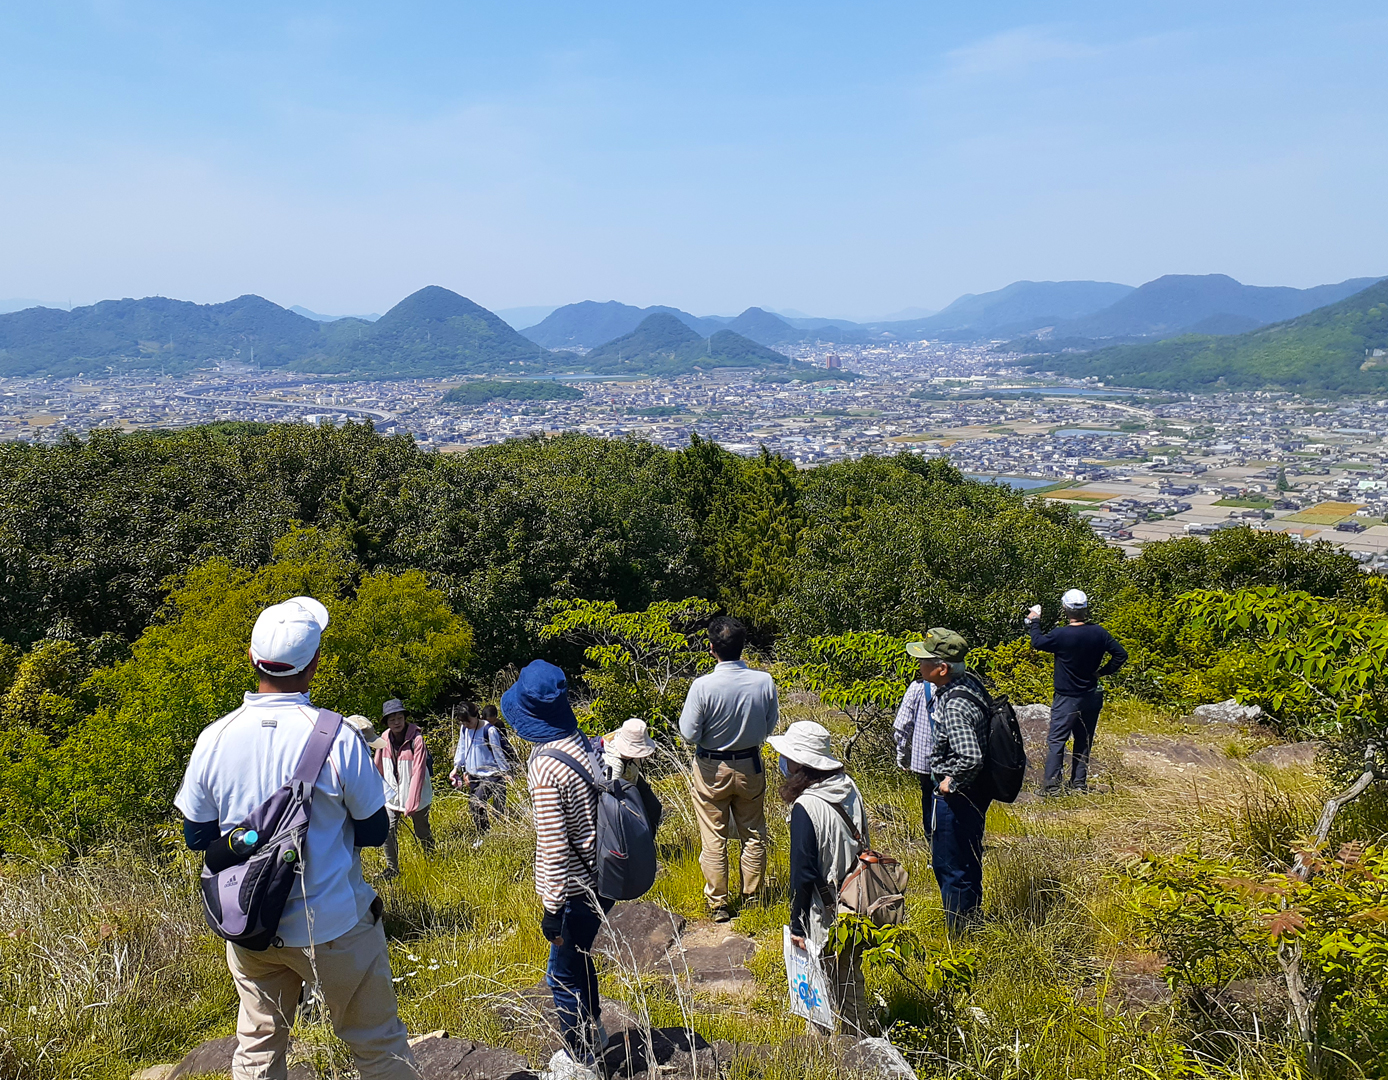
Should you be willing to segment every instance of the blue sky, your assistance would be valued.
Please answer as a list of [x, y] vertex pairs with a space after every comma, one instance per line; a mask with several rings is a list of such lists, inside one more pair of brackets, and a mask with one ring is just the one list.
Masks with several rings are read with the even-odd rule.
[[207, 302], [249, 292], [331, 313], [382, 311], [420, 285], [440, 283], [493, 308], [611, 298], [730, 314], [752, 304], [851, 318], [931, 306], [1020, 279], [1097, 278], [1136, 284], [1164, 273], [1226, 272], [1248, 283], [1304, 285], [1388, 272], [1388, 9], [1379, 2], [879, 3], [404, 3], [389, 4], [49, 2], [0, 7], [0, 295], [80, 302], [156, 293]]

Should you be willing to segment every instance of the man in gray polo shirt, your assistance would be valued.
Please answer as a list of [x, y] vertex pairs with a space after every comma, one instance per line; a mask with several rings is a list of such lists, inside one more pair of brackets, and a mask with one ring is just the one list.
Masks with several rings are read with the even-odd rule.
[[732, 825], [741, 841], [741, 898], [753, 898], [760, 888], [765, 867], [767, 834], [764, 807], [766, 784], [760, 746], [776, 730], [779, 718], [776, 686], [770, 674], [749, 668], [741, 658], [746, 636], [745, 626], [736, 619], [721, 616], [712, 620], [708, 630], [711, 650], [718, 662], [713, 671], [694, 680], [686, 698], [679, 724], [682, 737], [696, 748], [692, 772], [693, 801], [702, 839], [700, 862], [706, 880], [705, 895], [716, 923], [731, 919], [727, 846]]

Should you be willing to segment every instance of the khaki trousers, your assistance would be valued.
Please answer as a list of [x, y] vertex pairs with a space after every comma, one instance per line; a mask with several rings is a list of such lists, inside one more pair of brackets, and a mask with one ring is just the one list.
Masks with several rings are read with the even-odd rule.
[[766, 862], [767, 828], [765, 818], [766, 777], [760, 758], [719, 761], [695, 756], [692, 765], [693, 804], [702, 840], [700, 863], [706, 882], [704, 892], [709, 906], [715, 909], [727, 905], [729, 897], [728, 843], [731, 823], [741, 843], [741, 893], [745, 896], [755, 895], [760, 889]]
[[313, 980], [314, 965], [336, 1034], [351, 1048], [361, 1080], [418, 1080], [419, 1075], [399, 1016], [383, 926], [370, 913], [349, 932], [315, 948], [312, 962], [307, 949], [283, 947], [256, 952], [227, 943], [227, 962], [240, 998], [237, 1032], [239, 1042], [232, 1061], [232, 1080], [286, 1080], [289, 1037], [303, 985]]

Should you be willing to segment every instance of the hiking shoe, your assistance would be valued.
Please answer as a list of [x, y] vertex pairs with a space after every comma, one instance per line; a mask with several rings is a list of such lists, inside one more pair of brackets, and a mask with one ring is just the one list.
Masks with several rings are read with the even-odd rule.
[[1077, 795], [1088, 795], [1090, 790], [1087, 784], [1077, 785], [1072, 785], [1067, 786], [1067, 793]]
[[715, 908], [711, 913], [711, 917], [713, 922], [721, 924], [730, 922], [733, 917], [729, 908], [725, 905]]
[[1043, 788], [1040, 793], [1042, 798], [1057, 798], [1062, 794], [1062, 790], [1059, 786]]
[[397, 870], [388, 868], [379, 875], [380, 882], [388, 882], [399, 878], [401, 873]]

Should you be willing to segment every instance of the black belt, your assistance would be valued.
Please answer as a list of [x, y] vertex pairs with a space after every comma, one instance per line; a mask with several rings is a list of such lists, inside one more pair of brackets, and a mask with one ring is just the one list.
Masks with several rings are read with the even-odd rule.
[[697, 757], [705, 758], [719, 761], [746, 760], [760, 757], [760, 746], [741, 750], [721, 751], [707, 750], [698, 746], [695, 751]]

